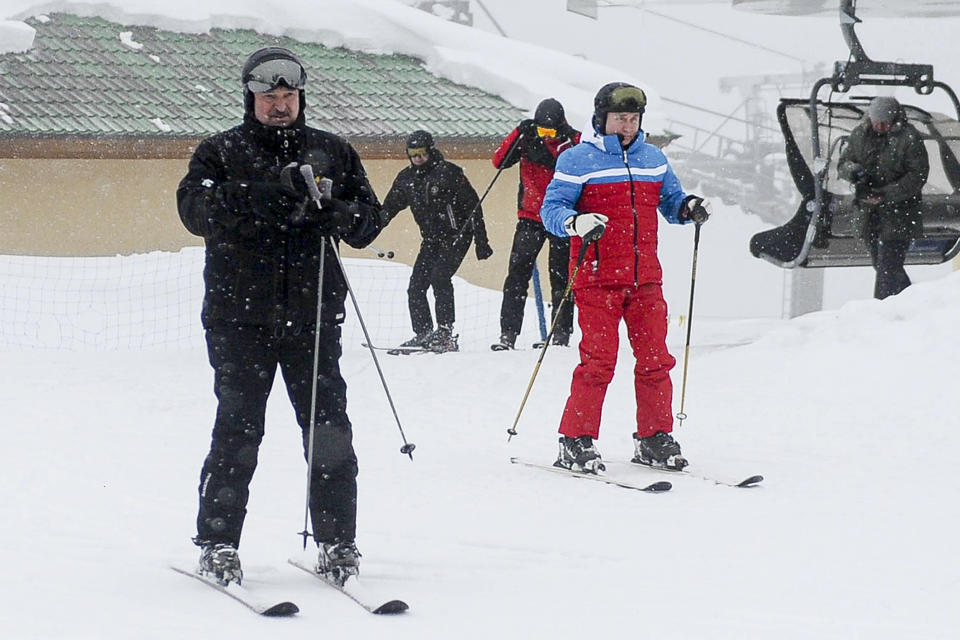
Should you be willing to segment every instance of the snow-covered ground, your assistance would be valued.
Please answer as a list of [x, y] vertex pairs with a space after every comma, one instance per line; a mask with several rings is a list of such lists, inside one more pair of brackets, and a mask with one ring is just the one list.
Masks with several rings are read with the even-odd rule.
[[[534, 350], [492, 354], [497, 296], [458, 284], [458, 301], [480, 301], [461, 311], [462, 353], [380, 359], [407, 435], [417, 446], [413, 462], [398, 452], [401, 442], [370, 356], [351, 333], [342, 359], [360, 464], [359, 535], [365, 581], [411, 603], [408, 615], [378, 619], [284, 563], [301, 545], [305, 476], [298, 431], [282, 387], [274, 390], [241, 551], [248, 583], [299, 603], [302, 613], [290, 620], [261, 619], [212, 591], [167, 569], [171, 561], [192, 561], [197, 482], [215, 409], [211, 372], [202, 346], [136, 349], [99, 343], [52, 350], [44, 339], [71, 331], [94, 338], [106, 329], [99, 290], [74, 289], [83, 304], [70, 325], [51, 320], [38, 324], [36, 349], [3, 348], [0, 545], [0, 637], [21, 639], [234, 638], [490, 638], [841, 639], [955, 638], [959, 627], [960, 565], [954, 552], [960, 482], [952, 465], [960, 440], [953, 407], [960, 275], [926, 268], [910, 273], [922, 281], [891, 300], [858, 300], [791, 321], [774, 319], [779, 302], [768, 286], [783, 276], [773, 267], [749, 257], [743, 242], [758, 222], [722, 205], [702, 233], [696, 307], [723, 310], [694, 318], [684, 423], [676, 434], [696, 469], [721, 476], [765, 475], [763, 486], [742, 491], [678, 476], [669, 494], [649, 495], [510, 465], [511, 455], [550, 462], [555, 456], [556, 428], [577, 358], [575, 349], [548, 350], [512, 443], [505, 439], [538, 358]], [[524, 86], [518, 62], [505, 80], [494, 78], [499, 47], [420, 18], [391, 2], [242, 2], [1, 0], [0, 19], [18, 20], [34, 9], [75, 11], [183, 30], [233, 25], [362, 45], [363, 34], [385, 47], [418, 47], [439, 73], [468, 73], [506, 96]], [[607, 461], [628, 460], [633, 410], [629, 354], [625, 349], [607, 399], [599, 447]], [[671, 314], [686, 314], [692, 229], [670, 228], [661, 232]], [[558, 65], [531, 76], [588, 96], [606, 79]], [[406, 317], [401, 284], [398, 296], [365, 303], [368, 317]], [[359, 295], [385, 288], [371, 273], [404, 269], [385, 263], [352, 272]], [[0, 24], [0, 46], [21, 51], [30, 34], [17, 25]], [[105, 258], [92, 266], [100, 278], [126, 279], [124, 268]], [[686, 326], [674, 323], [668, 345], [682, 364]], [[198, 328], [198, 308], [189, 304], [168, 324]], [[514, 99], [530, 106], [553, 90], [536, 84]], [[680, 98], [689, 87], [677, 73], [660, 91]], [[124, 289], [123, 302], [138, 308], [158, 294], [149, 285], [143, 299]], [[4, 328], [22, 321], [20, 308], [1, 308]], [[710, 26], [733, 26], [714, 2]], [[860, 269], [856, 290], [869, 296], [871, 276]], [[635, 468], [637, 479], [660, 480], [663, 475]], [[456, 54], [452, 42], [463, 39], [473, 54]], [[680, 404], [681, 365], [677, 365], [675, 410]], [[329, 12], [303, 13], [306, 5], [323, 5]], [[902, 36], [908, 45], [922, 38], [912, 30]], [[377, 325], [398, 332], [393, 320]]]
[[[478, 346], [457, 354], [380, 358], [407, 436], [418, 445], [412, 462], [399, 452], [401, 442], [369, 354], [350, 341], [343, 359], [360, 465], [359, 536], [364, 576], [372, 585], [411, 603], [410, 614], [389, 620], [371, 616], [284, 562], [300, 548], [305, 477], [297, 429], [282, 387], [274, 389], [241, 552], [249, 583], [298, 602], [302, 611], [294, 620], [259, 619], [235, 603], [167, 569], [169, 561], [194, 561], [193, 532], [198, 475], [215, 408], [205, 350], [4, 351], [0, 406], [4, 407], [0, 484], [5, 511], [0, 532], [0, 563], [4, 568], [0, 638], [271, 638], [275, 637], [510, 638], [654, 637], [661, 638], [955, 638], [960, 622], [955, 606], [960, 591], [955, 546], [960, 482], [952, 464], [960, 439], [952, 407], [955, 364], [960, 358], [955, 319], [960, 313], [960, 273], [933, 283], [918, 284], [892, 300], [859, 302], [794, 320], [694, 320], [685, 410], [689, 417], [676, 434], [696, 469], [726, 476], [761, 473], [767, 478], [760, 488], [740, 490], [675, 476], [671, 493], [650, 495], [510, 465], [510, 455], [551, 462], [555, 454], [556, 427], [577, 357], [575, 349], [549, 349], [512, 443], [505, 439], [538, 356], [533, 349], [499, 354]], [[633, 408], [629, 353], [625, 350], [607, 398], [599, 448], [609, 461], [629, 459]], [[674, 327], [668, 344], [682, 362], [685, 329]], [[661, 480], [663, 475], [636, 468], [637, 480]]]

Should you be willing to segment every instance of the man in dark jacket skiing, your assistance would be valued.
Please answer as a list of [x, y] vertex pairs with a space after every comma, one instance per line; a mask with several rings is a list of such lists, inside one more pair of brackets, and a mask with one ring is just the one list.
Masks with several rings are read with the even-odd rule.
[[557, 156], [566, 149], [579, 142], [580, 134], [567, 123], [562, 105], [557, 99], [549, 98], [539, 102], [534, 118], [524, 120], [501, 142], [492, 159], [495, 167], [502, 170], [520, 162], [520, 178], [518, 200], [518, 219], [513, 240], [507, 275], [504, 283], [500, 320], [501, 335], [498, 343], [491, 346], [494, 351], [513, 349], [522, 324], [528, 288], [536, 259], [545, 241], [549, 241], [549, 256], [548, 260], [552, 305], [552, 321], [556, 324], [552, 338], [553, 344], [567, 346], [572, 329], [573, 315], [572, 305], [560, 305], [568, 283], [569, 237], [559, 237], [547, 232], [541, 221], [540, 210], [546, 188], [553, 176]]
[[709, 204], [700, 197], [685, 194], [662, 150], [646, 142], [640, 126], [647, 99], [641, 89], [625, 83], [609, 83], [596, 93], [591, 130], [584, 132], [581, 143], [560, 155], [540, 213], [548, 232], [571, 237], [570, 267], [581, 332], [580, 363], [574, 370], [570, 393], [560, 423], [559, 455], [555, 466], [594, 473], [604, 469], [593, 440], [599, 436], [602, 405], [617, 362], [619, 326], [624, 321], [635, 360], [634, 381], [637, 407], [633, 437], [635, 446], [633, 462], [678, 470], [688, 464], [672, 434], [672, 385], [669, 374], [676, 361], [666, 348], [667, 308], [662, 293], [662, 272], [657, 253], [657, 211], [671, 224], [704, 223], [709, 215]]
[[[314, 538], [319, 547], [318, 571], [345, 576], [357, 573], [359, 552], [355, 548], [357, 460], [352, 445], [352, 427], [346, 413], [346, 386], [339, 369], [341, 328], [346, 290], [344, 276], [328, 248], [324, 262], [321, 248], [340, 239], [357, 248], [372, 242], [381, 229], [380, 207], [357, 154], [347, 142], [332, 134], [306, 126], [304, 117], [306, 73], [299, 59], [287, 49], [272, 46], [252, 53], [241, 70], [245, 111], [242, 124], [199, 143], [177, 192], [179, 214], [186, 229], [205, 240], [206, 253], [202, 318], [218, 404], [211, 445], [201, 471], [196, 543], [202, 548], [199, 571], [215, 576], [222, 584], [242, 580], [237, 552], [252, 478], [264, 429], [266, 403], [278, 365], [302, 431], [305, 457], [312, 458], [309, 503]], [[317, 177], [333, 180], [329, 196], [314, 202], [299, 167], [309, 163]], [[314, 384], [317, 388], [312, 452], [308, 451]], [[322, 302], [322, 315], [317, 319], [319, 294]]]
[[[444, 159], [443, 154], [435, 147], [432, 135], [428, 131], [416, 130], [406, 139], [406, 152], [411, 164], [399, 172], [382, 205], [388, 223], [402, 210], [409, 207], [419, 228], [422, 240], [408, 285], [408, 303], [414, 337], [402, 344], [400, 348], [427, 349], [438, 352], [458, 351], [457, 337], [452, 333], [455, 316], [454, 288], [451, 279], [461, 264], [473, 240], [478, 260], [488, 259], [493, 253], [488, 240], [479, 198], [460, 167]], [[434, 294], [437, 326], [435, 330], [426, 292], [431, 286]]]
[[920, 133], [907, 121], [900, 103], [893, 97], [882, 96], [872, 99], [865, 119], [851, 133], [838, 161], [838, 176], [854, 184], [856, 204], [862, 215], [861, 236], [869, 246], [873, 266], [876, 272], [874, 297], [879, 299], [898, 294], [911, 283], [903, 266], [911, 241], [922, 236], [921, 193], [929, 172], [928, 158]]

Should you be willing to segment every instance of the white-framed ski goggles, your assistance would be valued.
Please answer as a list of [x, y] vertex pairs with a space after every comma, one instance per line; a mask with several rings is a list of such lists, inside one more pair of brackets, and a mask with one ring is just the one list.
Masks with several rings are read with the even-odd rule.
[[263, 93], [274, 89], [282, 84], [292, 89], [304, 89], [306, 81], [306, 74], [302, 66], [294, 60], [283, 58], [277, 58], [263, 62], [250, 71], [245, 78], [245, 85], [252, 93]]

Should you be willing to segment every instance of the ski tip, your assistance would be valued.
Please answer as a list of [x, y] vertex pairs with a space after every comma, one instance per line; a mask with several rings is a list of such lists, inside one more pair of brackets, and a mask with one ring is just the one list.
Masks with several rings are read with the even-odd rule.
[[672, 489], [672, 483], [665, 481], [660, 481], [649, 485], [642, 490], [644, 491], [654, 493], [664, 492], [668, 491]]
[[373, 614], [381, 614], [386, 615], [399, 614], [407, 611], [409, 607], [406, 603], [400, 600], [392, 600], [381, 605], [373, 610]]
[[297, 605], [291, 602], [280, 602], [262, 611], [261, 615], [269, 617], [281, 617], [294, 615], [300, 611]]
[[763, 481], [764, 477], [761, 475], [754, 475], [744, 479], [735, 486], [743, 488], [755, 486]]

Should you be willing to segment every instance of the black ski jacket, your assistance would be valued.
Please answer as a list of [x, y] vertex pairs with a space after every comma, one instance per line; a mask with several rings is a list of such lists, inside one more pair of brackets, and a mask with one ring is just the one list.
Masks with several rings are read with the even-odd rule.
[[[309, 331], [316, 321], [318, 278], [322, 236], [313, 225], [295, 226], [288, 224], [288, 214], [274, 200], [266, 207], [263, 195], [277, 192], [259, 188], [277, 186], [282, 167], [292, 162], [311, 164], [317, 173], [333, 180], [332, 197], [352, 204], [358, 217], [353, 229], [341, 239], [359, 249], [372, 242], [382, 228], [380, 206], [356, 151], [340, 137], [305, 125], [302, 112], [298, 121], [286, 129], [260, 124], [249, 111], [241, 125], [201, 141], [177, 190], [179, 216], [188, 231], [204, 239], [206, 250], [202, 320], [204, 326], [221, 321], [274, 327], [276, 333]], [[343, 322], [346, 290], [345, 279], [328, 245], [325, 254], [321, 321], [333, 324]]]
[[488, 245], [487, 233], [477, 193], [467, 179], [461, 167], [445, 160], [441, 152], [433, 147], [430, 151], [430, 159], [421, 166], [412, 165], [401, 170], [396, 177], [390, 190], [384, 200], [383, 207], [388, 222], [404, 209], [410, 207], [423, 239], [436, 239], [452, 242], [461, 237], [474, 237], [479, 248]]

